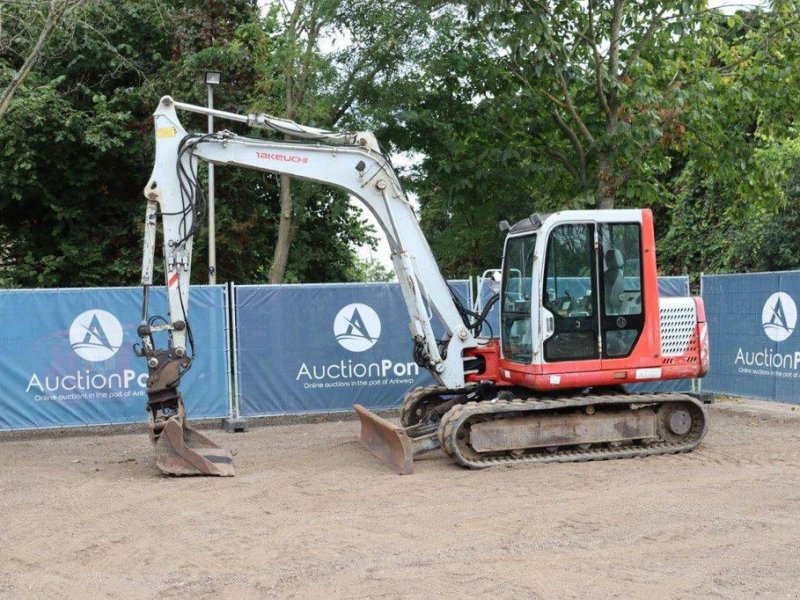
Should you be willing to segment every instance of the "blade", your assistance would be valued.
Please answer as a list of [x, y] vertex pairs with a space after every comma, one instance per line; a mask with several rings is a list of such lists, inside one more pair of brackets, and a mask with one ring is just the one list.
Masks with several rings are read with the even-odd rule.
[[409, 474], [413, 472], [413, 444], [403, 428], [380, 417], [358, 404], [353, 405], [361, 423], [360, 441], [368, 450], [385, 463], [397, 470], [398, 474]]
[[161, 433], [155, 448], [155, 456], [156, 464], [162, 472], [172, 475], [197, 475], [234, 476], [234, 469], [231, 455], [228, 451], [220, 447], [194, 429], [186, 425], [182, 426], [176, 418], [170, 418]]

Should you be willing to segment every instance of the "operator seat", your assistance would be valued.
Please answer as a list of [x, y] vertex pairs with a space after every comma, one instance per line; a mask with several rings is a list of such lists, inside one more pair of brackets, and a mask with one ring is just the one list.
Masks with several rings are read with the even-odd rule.
[[608, 249], [605, 254], [606, 269], [604, 273], [605, 306], [606, 314], [619, 314], [622, 304], [621, 296], [624, 291], [624, 283], [623, 268], [624, 262], [623, 257], [620, 251], [616, 249]]
[[519, 278], [513, 278], [508, 280], [504, 296], [504, 305], [507, 310], [512, 310], [515, 302], [521, 299], [520, 290], [521, 287]]

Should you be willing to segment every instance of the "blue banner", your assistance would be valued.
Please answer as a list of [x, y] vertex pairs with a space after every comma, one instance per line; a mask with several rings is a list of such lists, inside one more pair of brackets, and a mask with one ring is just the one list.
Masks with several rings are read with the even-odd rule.
[[797, 307], [800, 302], [800, 271], [774, 273], [704, 276], [701, 284], [710, 336], [710, 371], [702, 383], [702, 389], [706, 391], [761, 398], [799, 404], [800, 400], [800, 334], [796, 333], [797, 319]]
[[[147, 420], [146, 405], [147, 368], [144, 359], [134, 356], [132, 345], [140, 341], [136, 331], [141, 318], [141, 288], [101, 288], [95, 289], [22, 290], [0, 290], [0, 430], [143, 422]], [[224, 286], [195, 286], [191, 293], [190, 320], [197, 350], [192, 367], [184, 377], [181, 386], [189, 418], [223, 417], [229, 413], [229, 388], [227, 376], [225, 294]], [[150, 314], [167, 315], [166, 293], [162, 288], [151, 293]], [[158, 345], [166, 345], [166, 340], [157, 340]]]
[[659, 297], [686, 297], [690, 296], [689, 276], [658, 276]]
[[[407, 389], [434, 381], [427, 370], [416, 365], [412, 355], [413, 346], [408, 325], [408, 314], [398, 283], [378, 284], [358, 284], [283, 285], [279, 286], [236, 286], [237, 358], [239, 377], [239, 412], [243, 416], [329, 412], [350, 410], [354, 402], [370, 408], [397, 407]], [[469, 284], [465, 280], [450, 283], [465, 305], [469, 307]], [[438, 335], [444, 330], [439, 323], [433, 328]]]

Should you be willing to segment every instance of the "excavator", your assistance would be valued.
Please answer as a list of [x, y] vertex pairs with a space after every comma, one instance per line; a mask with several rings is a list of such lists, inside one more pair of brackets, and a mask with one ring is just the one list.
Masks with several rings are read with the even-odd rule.
[[[380, 224], [391, 250], [391, 258], [409, 316], [414, 361], [431, 372], [436, 384], [409, 390], [403, 401], [398, 425], [356, 404], [363, 445], [400, 474], [412, 473], [416, 456], [440, 449], [464, 467], [598, 460], [686, 452], [698, 446], [708, 428], [702, 403], [681, 393], [627, 393], [628, 384], [704, 376], [709, 366], [708, 335], [703, 302], [699, 297], [659, 298], [653, 218], [651, 210], [574, 210], [532, 215], [514, 224], [499, 223], [506, 236], [499, 291], [480, 313], [462, 305], [445, 281], [390, 160], [371, 132], [333, 132], [262, 114], [242, 115], [179, 102], [165, 95], [154, 112], [156, 161], [145, 191], [142, 316], [136, 353], [146, 360], [149, 424], [157, 466], [168, 475], [234, 475], [232, 455], [189, 425], [178, 384], [193, 362], [194, 342], [188, 316], [192, 242], [207, 203], [197, 175], [200, 161], [283, 174], [336, 187], [362, 202]], [[213, 133], [187, 133], [178, 119], [178, 109], [273, 131], [281, 138], [251, 138], [225, 130]], [[162, 228], [164, 272], [170, 310], [168, 318], [148, 315], [159, 220]], [[500, 335], [481, 335], [489, 310], [499, 302]], [[167, 347], [157, 347], [154, 334], [166, 334]], [[437, 338], [432, 323], [435, 316], [445, 328]]]

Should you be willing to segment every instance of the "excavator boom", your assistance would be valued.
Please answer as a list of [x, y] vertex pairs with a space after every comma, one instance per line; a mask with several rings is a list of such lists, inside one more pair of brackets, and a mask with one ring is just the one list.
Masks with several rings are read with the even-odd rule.
[[[162, 98], [155, 113], [156, 157], [153, 173], [144, 191], [147, 200], [142, 278], [144, 293], [142, 321], [138, 332], [143, 341], [138, 353], [147, 360], [149, 372], [148, 390], [152, 440], [156, 443], [158, 467], [168, 474], [233, 474], [230, 456], [185, 423], [183, 401], [178, 390], [180, 379], [192, 364], [193, 341], [189, 319], [189, 284], [193, 240], [203, 213], [204, 197], [197, 179], [199, 161], [284, 174], [337, 187], [363, 203], [381, 225], [391, 249], [393, 263], [409, 314], [416, 360], [442, 384], [452, 388], [465, 385], [464, 350], [478, 345], [438, 268], [412, 208], [388, 159], [370, 132], [331, 132], [264, 115], [240, 115], [177, 102], [167, 96]], [[227, 131], [211, 134], [188, 134], [180, 124], [176, 108], [269, 129], [293, 140], [247, 138]], [[170, 313], [167, 318], [153, 318], [147, 313], [149, 291], [153, 283], [153, 269], [158, 222], [162, 225], [165, 281], [168, 293]], [[434, 314], [445, 326], [445, 336], [437, 340], [430, 323]], [[158, 349], [153, 336], [160, 333], [168, 335], [168, 347]]]

